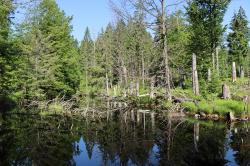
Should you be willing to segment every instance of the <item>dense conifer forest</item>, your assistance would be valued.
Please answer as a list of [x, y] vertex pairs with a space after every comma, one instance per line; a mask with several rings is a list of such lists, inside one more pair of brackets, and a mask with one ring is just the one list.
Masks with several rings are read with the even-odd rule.
[[[44, 109], [65, 109], [59, 104], [72, 101], [76, 102], [81, 108], [81, 101], [95, 96], [107, 99], [120, 98], [126, 101], [132, 101], [139, 105], [149, 105], [155, 108], [181, 108], [192, 111], [197, 110], [209, 113], [219, 111], [225, 112], [230, 111], [243, 112], [244, 105], [249, 99], [250, 54], [249, 41], [250, 37], [249, 24], [243, 6], [235, 12], [229, 26], [223, 25], [224, 16], [231, 0], [191, 0], [174, 5], [183, 6], [170, 14], [165, 11], [172, 5], [163, 0], [110, 1], [110, 6], [117, 18], [101, 30], [96, 38], [91, 37], [91, 29], [85, 28], [83, 41], [77, 41], [72, 35], [71, 16], [67, 16], [64, 11], [59, 8], [55, 0], [16, 1], [12, 0], [0, 0], [0, 99], [1, 107], [17, 106], [24, 108], [29, 106], [39, 108], [42, 104]], [[17, 24], [13, 21], [17, 14], [18, 8], [25, 8], [25, 18], [21, 23]], [[180, 107], [175, 107], [177, 102]], [[160, 96], [160, 104], [158, 100]]]

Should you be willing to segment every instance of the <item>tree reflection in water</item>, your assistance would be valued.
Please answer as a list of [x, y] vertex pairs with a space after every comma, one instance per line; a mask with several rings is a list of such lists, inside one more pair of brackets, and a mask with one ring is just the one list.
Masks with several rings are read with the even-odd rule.
[[[90, 161], [96, 165], [224, 165], [228, 162], [226, 156], [229, 149], [234, 151], [234, 155], [230, 160], [240, 165], [245, 165], [249, 164], [250, 148], [249, 125], [245, 123], [228, 126], [222, 123], [192, 121], [183, 119], [181, 120], [170, 119], [151, 113], [141, 113], [135, 110], [119, 116], [111, 118], [105, 118], [102, 120], [97, 120], [91, 119], [87, 120], [83, 120], [54, 116], [49, 117], [8, 115], [3, 116], [0, 120], [1, 124], [0, 137], [0, 166], [78, 166], [86, 164]], [[231, 136], [227, 137], [228, 133]]]

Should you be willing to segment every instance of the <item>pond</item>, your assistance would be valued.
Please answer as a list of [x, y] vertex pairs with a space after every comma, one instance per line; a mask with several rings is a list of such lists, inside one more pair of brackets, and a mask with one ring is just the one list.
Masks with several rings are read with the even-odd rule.
[[120, 116], [107, 119], [98, 120], [94, 119], [84, 120], [80, 118], [69, 118], [57, 116], [51, 116], [43, 117], [35, 115], [20, 115], [12, 114], [0, 116], [0, 166], [72, 166], [95, 165], [218, 165], [250, 165], [250, 145], [249, 124], [245, 122], [230, 124], [208, 121], [208, 122], [185, 119], [171, 119], [163, 116], [152, 114], [138, 113], [134, 115], [130, 114], [125, 118]]

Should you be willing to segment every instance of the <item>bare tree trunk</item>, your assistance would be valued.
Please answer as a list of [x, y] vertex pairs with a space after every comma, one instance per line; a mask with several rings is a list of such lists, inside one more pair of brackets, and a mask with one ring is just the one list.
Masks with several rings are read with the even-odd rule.
[[214, 53], [212, 53], [212, 66], [214, 70], [215, 68], [215, 60]]
[[117, 86], [115, 85], [113, 89], [114, 89], [114, 93], [113, 96], [116, 97], [117, 95]]
[[139, 96], [140, 95], [139, 91], [140, 89], [139, 85], [140, 87], [139, 83], [139, 79], [137, 79], [136, 86], [136, 96]]
[[211, 79], [211, 69], [209, 67], [208, 72], [208, 80], [210, 83]]
[[134, 92], [134, 85], [132, 80], [130, 83], [130, 96], [133, 96]]
[[140, 120], [140, 114], [138, 110], [137, 111], [137, 124], [139, 124]]
[[170, 88], [171, 90], [170, 83], [170, 74], [168, 58], [168, 51], [167, 44], [166, 27], [166, 13], [165, 9], [166, 5], [166, 1], [165, 0], [161, 0], [161, 4], [162, 16], [162, 32], [164, 37], [163, 42], [163, 53], [165, 69], [166, 85], [166, 96], [170, 101], [171, 99], [171, 95]]
[[244, 70], [243, 66], [240, 66], [240, 77], [243, 78], [244, 78]]
[[142, 83], [143, 89], [145, 86], [145, 67], [144, 56], [142, 53]]
[[125, 87], [124, 86], [124, 91], [123, 96], [126, 97], [127, 97], [127, 92]]
[[153, 99], [154, 97], [154, 87], [155, 81], [155, 77], [152, 77], [151, 79], [150, 92], [150, 98]]
[[220, 70], [219, 72], [219, 54], [218, 56], [219, 52], [219, 48], [217, 46], [216, 51], [216, 66], [217, 72], [219, 75]]
[[193, 54], [192, 59], [192, 80], [193, 88], [193, 92], [195, 95], [199, 95], [199, 85], [198, 78], [197, 67], [196, 56], [197, 55]]
[[232, 64], [232, 81], [235, 82], [236, 82], [237, 78], [236, 73], [236, 65], [234, 61]]
[[126, 87], [128, 82], [127, 75], [127, 70], [125, 66], [123, 66], [123, 71], [124, 79], [124, 83], [125, 85], [124, 86]]
[[155, 113], [153, 111], [151, 114], [150, 112], [151, 118], [152, 130], [156, 129], [155, 128]]
[[135, 121], [134, 110], [131, 110], [131, 120], [134, 122]]

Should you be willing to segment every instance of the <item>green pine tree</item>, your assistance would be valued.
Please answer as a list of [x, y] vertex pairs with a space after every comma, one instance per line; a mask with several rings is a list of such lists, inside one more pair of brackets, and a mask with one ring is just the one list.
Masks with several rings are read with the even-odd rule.
[[54, 0], [44, 0], [34, 9], [26, 23], [26, 28], [23, 35], [23, 43], [24, 53], [26, 57], [27, 65], [26, 70], [28, 78], [24, 84], [27, 86], [26, 94], [28, 98], [34, 99], [49, 99], [54, 98], [59, 95], [65, 95], [69, 97], [75, 93], [79, 86], [79, 77], [80, 73], [79, 66], [79, 56], [75, 45], [75, 41], [71, 35], [72, 29], [70, 25], [71, 17], [67, 17], [64, 12], [60, 10], [58, 6]]
[[190, 43], [188, 47], [190, 56], [190, 60], [193, 52], [197, 55], [198, 72], [200, 73], [203, 78], [205, 79], [208, 68], [212, 66], [212, 53], [215, 53], [215, 49], [220, 45], [222, 41], [223, 33], [225, 31], [225, 27], [222, 26], [222, 22], [227, 8], [231, 0], [190, 0], [186, 9], [187, 10], [188, 20], [191, 25], [190, 28]]
[[250, 33], [248, 25], [248, 21], [244, 10], [241, 6], [239, 10], [237, 13], [234, 14], [234, 15], [231, 22], [231, 26], [230, 27], [231, 31], [228, 36], [228, 40], [229, 54], [229, 61], [231, 64], [234, 60], [238, 66], [243, 66], [250, 65], [244, 62], [247, 62], [248, 50], [248, 44], [250, 37]]

